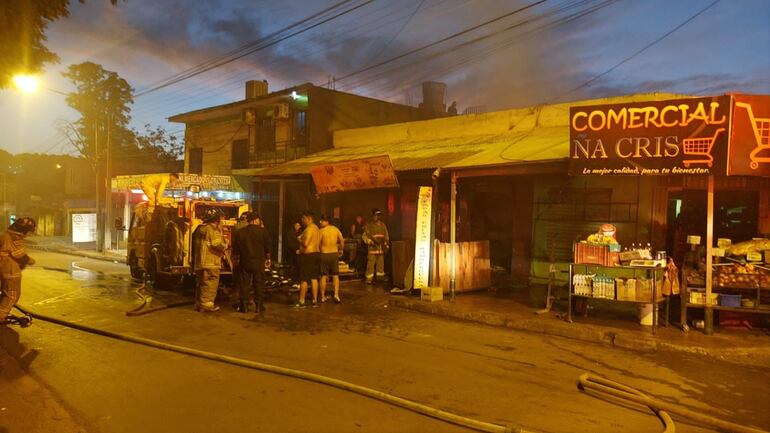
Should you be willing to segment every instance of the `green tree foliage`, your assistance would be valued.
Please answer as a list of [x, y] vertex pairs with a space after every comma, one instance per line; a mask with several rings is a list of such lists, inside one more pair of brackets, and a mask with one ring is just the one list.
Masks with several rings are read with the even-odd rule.
[[172, 163], [178, 160], [183, 156], [184, 150], [184, 144], [178, 140], [176, 136], [170, 135], [164, 128], [160, 127], [152, 129], [150, 125], [146, 124], [144, 133], [142, 134], [135, 130], [134, 131], [136, 138], [136, 145], [140, 152], [147, 157], [168, 164]]
[[66, 103], [80, 114], [80, 119], [73, 124], [68, 124], [65, 131], [72, 145], [84, 156], [96, 164], [106, 153], [108, 138], [113, 150], [132, 146], [133, 134], [129, 127], [131, 106], [133, 102], [133, 90], [126, 80], [122, 78], [115, 72], [104, 69], [101, 65], [90, 62], [85, 62], [80, 64], [72, 65], [62, 75], [71, 81], [76, 90], [66, 96]]
[[[27, 74], [40, 72], [45, 64], [59, 62], [58, 56], [47, 48], [45, 44], [47, 40], [45, 33], [48, 24], [61, 18], [69, 16], [69, 8], [70, 0], [1, 0], [0, 5], [0, 89], [10, 87], [12, 76], [16, 74]], [[112, 5], [116, 4], [117, 0], [111, 0]]]
[[81, 117], [77, 122], [62, 124], [62, 130], [68, 137], [71, 144], [96, 167], [104, 160], [109, 141], [111, 159], [113, 163], [113, 172], [136, 171], [139, 166], [151, 171], [166, 171], [162, 168], [178, 160], [183, 151], [183, 144], [161, 127], [152, 128], [146, 124], [143, 133], [129, 127], [131, 107], [133, 103], [133, 90], [129, 84], [115, 72], [106, 70], [100, 65], [89, 62], [79, 64], [70, 66], [63, 75], [71, 81], [76, 90], [66, 97], [67, 104], [80, 113]]

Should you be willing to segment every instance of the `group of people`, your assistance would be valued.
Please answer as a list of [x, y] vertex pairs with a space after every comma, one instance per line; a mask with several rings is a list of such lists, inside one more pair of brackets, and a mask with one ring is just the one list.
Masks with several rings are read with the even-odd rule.
[[[305, 307], [309, 287], [312, 307], [328, 301], [341, 303], [340, 293], [339, 262], [344, 253], [345, 239], [341, 231], [325, 216], [318, 217], [318, 225], [313, 212], [306, 212], [285, 241], [294, 260], [292, 264], [296, 268], [295, 277], [299, 284], [299, 297], [294, 306]], [[241, 298], [233, 307], [240, 312], [249, 312], [252, 292], [256, 313], [264, 312], [265, 269], [271, 268], [271, 237], [260, 216], [255, 211], [242, 215], [232, 232], [232, 246], [233, 282]], [[206, 210], [202, 223], [193, 234], [193, 249], [197, 286], [196, 310], [207, 312], [219, 310], [215, 304], [221, 264], [227, 253], [228, 247], [221, 226], [222, 212], [215, 208]], [[368, 285], [385, 278], [384, 258], [389, 248], [389, 235], [386, 225], [381, 220], [382, 211], [373, 208], [371, 219], [365, 224], [360, 216], [351, 228], [351, 237], [359, 242], [365, 250], [366, 259], [365, 278]], [[333, 292], [331, 297], [326, 296], [330, 281]], [[351, 262], [356, 262], [355, 252], [351, 252]]]
[[[260, 215], [254, 211], [243, 214], [231, 233], [231, 262], [233, 266], [233, 283], [239, 294], [239, 302], [234, 305], [235, 310], [244, 313], [249, 312], [250, 294], [254, 293], [255, 313], [262, 313], [265, 309], [263, 301], [265, 277], [265, 269], [271, 267], [271, 257], [270, 253], [271, 241], [270, 234], [265, 228]], [[219, 282], [221, 263], [227, 252], [228, 246], [221, 228], [222, 212], [216, 208], [210, 208], [204, 213], [203, 222], [193, 234], [194, 264], [197, 282], [196, 311], [211, 312], [220, 310], [215, 304]]]
[[[316, 226], [314, 214], [307, 212], [302, 215], [301, 221], [295, 224], [287, 242], [289, 253], [294, 255], [300, 292], [296, 307], [304, 307], [309, 285], [312, 298], [311, 305], [317, 305], [327, 301], [326, 292], [328, 277], [332, 282], [334, 291], [333, 300], [339, 304], [339, 262], [344, 253], [345, 239], [340, 230], [332, 224], [329, 218], [325, 216], [320, 217]], [[387, 228], [381, 219], [382, 211], [373, 208], [370, 221], [366, 222], [363, 217], [358, 216], [350, 228], [350, 236], [355, 242], [355, 246], [350, 250], [349, 261], [365, 278], [366, 284], [372, 284], [377, 280], [385, 280], [384, 258], [389, 249], [389, 236]]]

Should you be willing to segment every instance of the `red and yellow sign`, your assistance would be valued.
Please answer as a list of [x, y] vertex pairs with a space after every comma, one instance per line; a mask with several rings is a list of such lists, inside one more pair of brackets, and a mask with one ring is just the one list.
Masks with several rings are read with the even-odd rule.
[[729, 149], [728, 175], [770, 176], [770, 95], [735, 95], [732, 121], [732, 125]]
[[381, 156], [338, 163], [313, 166], [310, 170], [318, 194], [355, 190], [382, 188], [397, 188], [399, 184], [389, 156]]
[[726, 173], [727, 150], [730, 121], [730, 96], [713, 97], [576, 107], [570, 108], [570, 153], [569, 174], [574, 175], [704, 175]]

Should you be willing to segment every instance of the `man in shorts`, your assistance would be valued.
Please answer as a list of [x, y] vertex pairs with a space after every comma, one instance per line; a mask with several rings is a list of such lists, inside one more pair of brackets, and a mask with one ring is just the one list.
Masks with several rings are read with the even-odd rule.
[[327, 276], [331, 276], [334, 290], [334, 295], [333, 299], [335, 303], [340, 303], [339, 290], [339, 258], [343, 255], [344, 239], [342, 234], [338, 228], [331, 224], [326, 216], [319, 217], [320, 228], [320, 247], [321, 255], [320, 278], [320, 284], [321, 302], [326, 302], [326, 296]]
[[320, 231], [314, 220], [314, 215], [310, 212], [305, 212], [302, 217], [302, 222], [305, 228], [300, 237], [300, 245], [298, 258], [300, 287], [299, 299], [294, 307], [304, 307], [307, 293], [308, 283], [310, 283], [312, 291], [312, 306], [318, 306], [317, 300], [318, 294], [318, 280], [320, 269]]

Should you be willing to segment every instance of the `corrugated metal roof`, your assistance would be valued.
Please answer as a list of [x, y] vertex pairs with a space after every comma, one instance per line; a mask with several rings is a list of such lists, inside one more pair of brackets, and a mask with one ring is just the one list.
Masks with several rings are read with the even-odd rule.
[[569, 106], [683, 98], [688, 96], [669, 94], [644, 94], [569, 103], [547, 106], [452, 117], [431, 120], [339, 131], [335, 133], [335, 148], [270, 167], [233, 171], [242, 175], [271, 176], [284, 176], [309, 174], [311, 166], [341, 162], [389, 154], [396, 171], [407, 171], [438, 168], [455, 169], [509, 165], [521, 163], [541, 162], [567, 159], [569, 154]]

